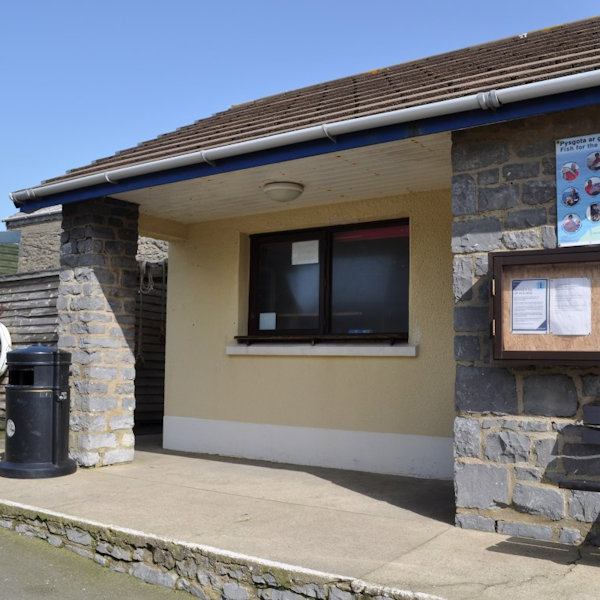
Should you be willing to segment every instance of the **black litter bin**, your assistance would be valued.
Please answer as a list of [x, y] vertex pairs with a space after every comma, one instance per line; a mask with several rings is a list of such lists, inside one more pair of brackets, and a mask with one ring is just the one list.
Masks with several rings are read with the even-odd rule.
[[9, 352], [7, 356], [9, 379], [6, 388], [6, 423], [4, 460], [0, 464], [0, 476], [16, 478], [43, 478], [60, 476], [74, 473], [77, 465], [68, 455], [69, 420], [70, 406], [69, 379], [70, 353], [46, 346], [33, 346]]

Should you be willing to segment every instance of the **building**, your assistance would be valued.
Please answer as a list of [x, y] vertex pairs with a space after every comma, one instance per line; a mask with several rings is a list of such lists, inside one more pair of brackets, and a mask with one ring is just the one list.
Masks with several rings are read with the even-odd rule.
[[592, 479], [594, 447], [583, 444], [579, 430], [584, 408], [600, 396], [600, 370], [592, 364], [510, 365], [490, 361], [489, 252], [554, 249], [557, 245], [556, 140], [600, 133], [600, 73], [595, 66], [600, 44], [600, 18], [593, 18], [277, 95], [241, 105], [12, 195], [15, 204], [25, 211], [63, 204], [63, 233], [59, 310], [63, 312], [59, 344], [74, 355], [74, 412], [90, 425], [72, 433], [71, 448], [82, 466], [106, 465], [133, 459], [133, 330], [130, 315], [135, 287], [135, 243], [138, 233], [170, 241], [164, 439], [166, 448], [424, 477], [456, 478], [458, 525], [576, 543], [586, 535], [600, 508], [595, 492], [559, 488], [559, 480], [572, 478], [561, 455], [566, 451], [582, 456]]

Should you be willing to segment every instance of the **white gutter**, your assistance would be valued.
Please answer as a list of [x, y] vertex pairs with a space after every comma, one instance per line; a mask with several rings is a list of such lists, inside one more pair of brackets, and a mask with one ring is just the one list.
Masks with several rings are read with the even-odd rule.
[[556, 94], [600, 86], [600, 70], [587, 72], [496, 90], [492, 90], [463, 97], [325, 124], [251, 140], [194, 152], [164, 159], [152, 160], [146, 162], [52, 184], [43, 185], [10, 193], [10, 198], [18, 207], [30, 200], [108, 182], [115, 183], [128, 178], [201, 163], [211, 163], [218, 160], [246, 154], [324, 138], [334, 139], [336, 135], [359, 132], [374, 128], [479, 109], [495, 109], [505, 104]]

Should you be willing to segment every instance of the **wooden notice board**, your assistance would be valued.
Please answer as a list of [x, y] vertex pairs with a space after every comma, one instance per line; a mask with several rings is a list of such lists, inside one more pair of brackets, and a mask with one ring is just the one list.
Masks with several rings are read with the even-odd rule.
[[491, 298], [490, 309], [493, 362], [506, 364], [581, 365], [600, 364], [600, 246], [589, 246], [537, 251], [496, 252], [489, 255], [491, 283]]

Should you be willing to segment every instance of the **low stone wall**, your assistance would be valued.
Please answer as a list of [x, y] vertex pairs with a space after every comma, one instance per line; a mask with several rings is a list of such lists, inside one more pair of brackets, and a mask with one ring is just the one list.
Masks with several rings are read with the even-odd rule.
[[148, 583], [185, 591], [204, 600], [435, 600], [443, 600], [436, 596], [376, 586], [351, 578], [333, 575], [217, 550], [203, 546], [170, 540], [130, 530], [105, 526], [101, 524], [72, 518], [60, 514], [2, 501], [0, 505], [0, 526], [18, 533], [43, 539], [53, 546], [66, 549], [115, 571], [132, 575]]

